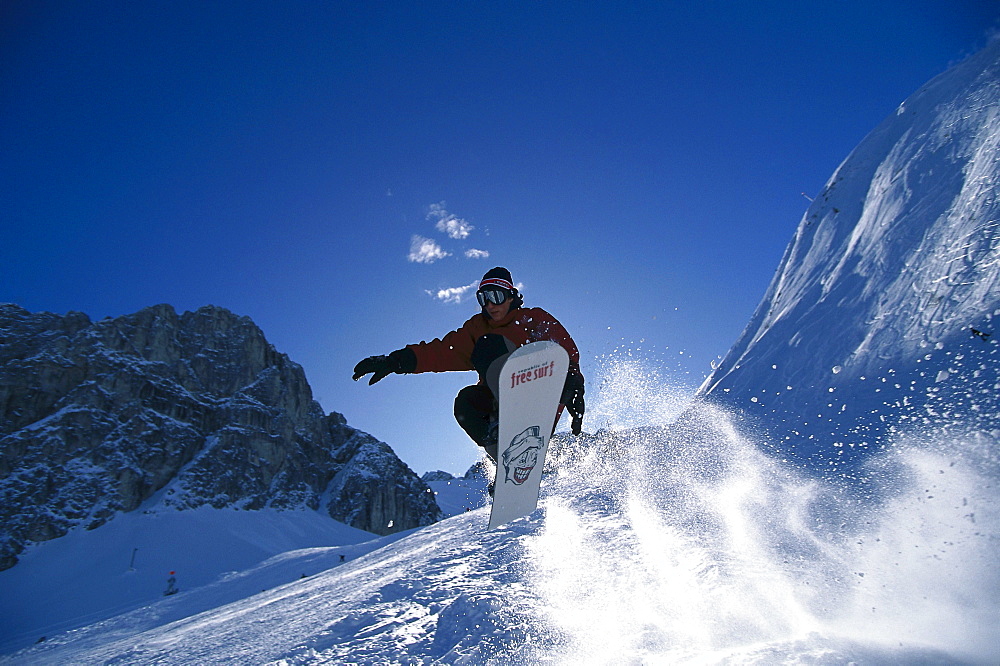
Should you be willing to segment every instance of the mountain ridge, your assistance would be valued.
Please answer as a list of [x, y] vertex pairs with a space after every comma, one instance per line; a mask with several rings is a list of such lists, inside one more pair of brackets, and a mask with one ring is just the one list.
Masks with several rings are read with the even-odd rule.
[[0, 305], [0, 514], [5, 528], [0, 540], [0, 569], [15, 565], [17, 553], [27, 544], [59, 537], [75, 526], [95, 530], [119, 512], [134, 511], [155, 495], [163, 506], [182, 509], [206, 505], [249, 509], [306, 507], [373, 534], [386, 534], [429, 524], [442, 516], [428, 487], [382, 442], [349, 426], [341, 413], [325, 414], [313, 397], [302, 368], [271, 346], [251, 319], [212, 305], [179, 315], [169, 304], [152, 306], [130, 315], [93, 322], [83, 313], [31, 313], [15, 304]]
[[990, 338], [1000, 314], [1000, 201], [995, 186], [1000, 178], [1000, 40], [922, 86], [859, 144], [838, 168], [803, 217], [762, 300], [740, 338], [699, 390], [699, 395], [741, 410], [771, 431], [781, 451], [796, 450], [823, 466], [853, 460], [859, 450], [887, 446], [885, 436], [903, 429], [940, 423], [945, 404], [963, 403], [949, 410], [950, 417], [960, 412], [965, 425], [990, 432], [1000, 428], [997, 367], [1000, 363], [996, 337]]

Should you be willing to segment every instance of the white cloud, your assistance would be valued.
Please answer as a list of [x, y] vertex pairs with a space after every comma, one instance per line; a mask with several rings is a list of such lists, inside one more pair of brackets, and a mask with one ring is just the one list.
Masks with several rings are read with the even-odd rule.
[[459, 218], [445, 209], [446, 204], [443, 200], [440, 204], [433, 204], [429, 206], [429, 211], [427, 215], [428, 220], [436, 219], [435, 228], [439, 231], [446, 234], [453, 239], [459, 240], [467, 238], [475, 227], [463, 219]]
[[457, 239], [463, 239], [467, 238], [474, 227], [462, 219], [451, 217], [451, 218], [439, 220], [436, 225], [437, 230], [447, 234], [450, 238]]
[[485, 250], [474, 249], [470, 249], [465, 252], [465, 257], [472, 259], [484, 259], [490, 256], [489, 252]]
[[410, 262], [431, 264], [450, 255], [451, 254], [443, 250], [439, 244], [432, 240], [415, 234], [411, 239], [411, 245], [408, 259]]
[[451, 303], [458, 304], [463, 302], [469, 294], [477, 289], [478, 285], [478, 281], [465, 286], [442, 289], [435, 292], [431, 291], [426, 292], [444, 303]]

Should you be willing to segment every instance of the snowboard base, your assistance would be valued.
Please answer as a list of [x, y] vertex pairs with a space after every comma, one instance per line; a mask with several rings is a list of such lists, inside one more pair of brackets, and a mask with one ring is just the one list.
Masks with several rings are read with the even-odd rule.
[[510, 354], [499, 375], [499, 424], [497, 462], [489, 530], [533, 512], [537, 505], [545, 457], [555, 421], [569, 365], [569, 357], [565, 349], [555, 342], [543, 341], [522, 346]]

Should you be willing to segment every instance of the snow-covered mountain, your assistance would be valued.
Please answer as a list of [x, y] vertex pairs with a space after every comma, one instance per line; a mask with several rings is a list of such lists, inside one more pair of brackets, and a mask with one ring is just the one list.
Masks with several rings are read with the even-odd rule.
[[[555, 440], [538, 512], [489, 532], [480, 475], [427, 477], [451, 517], [393, 541], [336, 544], [295, 550], [125, 612], [95, 616], [89, 625], [27, 647], [33, 624], [0, 645], [26, 649], [0, 658], [0, 664], [578, 664], [996, 664], [1000, 653], [1000, 566], [996, 554], [1000, 531], [996, 337], [984, 337], [998, 318], [996, 200], [998, 43], [922, 88], [852, 154], [806, 216], [763, 303], [740, 341], [680, 419], [667, 423], [677, 404], [669, 378], [626, 355], [611, 360], [591, 399], [611, 426], [593, 435]], [[0, 573], [0, 591], [34, 589], [57, 599], [61, 583], [44, 574], [74, 557], [52, 552], [78, 538], [77, 553], [94, 549], [96, 562], [111, 561], [97, 530], [32, 546], [19, 566]], [[798, 461], [811, 456], [814, 462], [865, 473], [820, 475]], [[101, 574], [124, 590], [131, 574], [123, 564]], [[773, 434], [750, 427], [757, 420]]]
[[24, 545], [62, 536], [75, 527], [96, 529], [123, 512], [144, 508], [192, 509], [200, 506], [313, 510], [370, 533], [387, 534], [430, 524], [441, 516], [427, 486], [383, 443], [348, 426], [340, 413], [324, 414], [313, 398], [302, 368], [275, 350], [252, 320], [220, 308], [206, 307], [179, 315], [168, 305], [147, 308], [133, 315], [93, 322], [83, 314], [30, 313], [14, 304], [0, 307], [0, 569], [12, 566]]
[[1000, 40], [931, 81], [910, 97], [849, 155], [804, 215], [771, 284], [744, 333], [701, 389], [703, 396], [740, 409], [769, 429], [780, 452], [811, 456], [817, 465], [837, 468], [867, 448], [883, 448], [896, 431], [951, 423], [988, 432], [1000, 427], [1000, 190]]
[[[432, 481], [443, 505], [460, 505], [454, 498], [478, 491], [476, 507], [396, 540], [292, 550], [199, 587], [185, 587], [185, 571], [178, 571], [182, 592], [67, 633], [21, 631], [22, 646], [46, 635], [45, 641], [0, 659], [0, 664], [409, 664], [931, 664], [994, 664], [1000, 640], [996, 632], [998, 575], [994, 550], [1000, 524], [996, 490], [966, 441], [940, 445], [917, 441], [880, 461], [885, 496], [874, 503], [847, 487], [801, 475], [760, 452], [754, 442], [740, 435], [724, 413], [703, 406], [679, 428], [654, 427], [600, 435], [561, 458], [568, 462], [544, 479], [540, 511], [490, 532], [481, 479]], [[50, 598], [59, 598], [59, 583], [44, 576], [16, 580], [21, 565], [0, 574], [0, 589], [31, 587]], [[94, 575], [121, 582], [135, 576], [92, 541], [77, 550], [97, 549]], [[55, 540], [25, 554], [23, 566], [30, 568], [67, 540]]]

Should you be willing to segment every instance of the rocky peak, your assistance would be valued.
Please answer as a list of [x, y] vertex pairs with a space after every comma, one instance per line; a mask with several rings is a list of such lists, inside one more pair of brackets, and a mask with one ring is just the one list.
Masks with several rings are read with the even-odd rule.
[[313, 397], [302, 367], [274, 349], [253, 321], [212, 305], [179, 315], [170, 305], [156, 305], [130, 315], [93, 322], [84, 314], [32, 313], [10, 304], [0, 306], [0, 515], [0, 568], [10, 567], [26, 543], [58, 537], [74, 527], [98, 528], [120, 511], [169, 507], [180, 510], [203, 505], [315, 509], [356, 527], [382, 535], [431, 523], [441, 517], [430, 490], [385, 444], [348, 426], [341, 414], [325, 414]]

